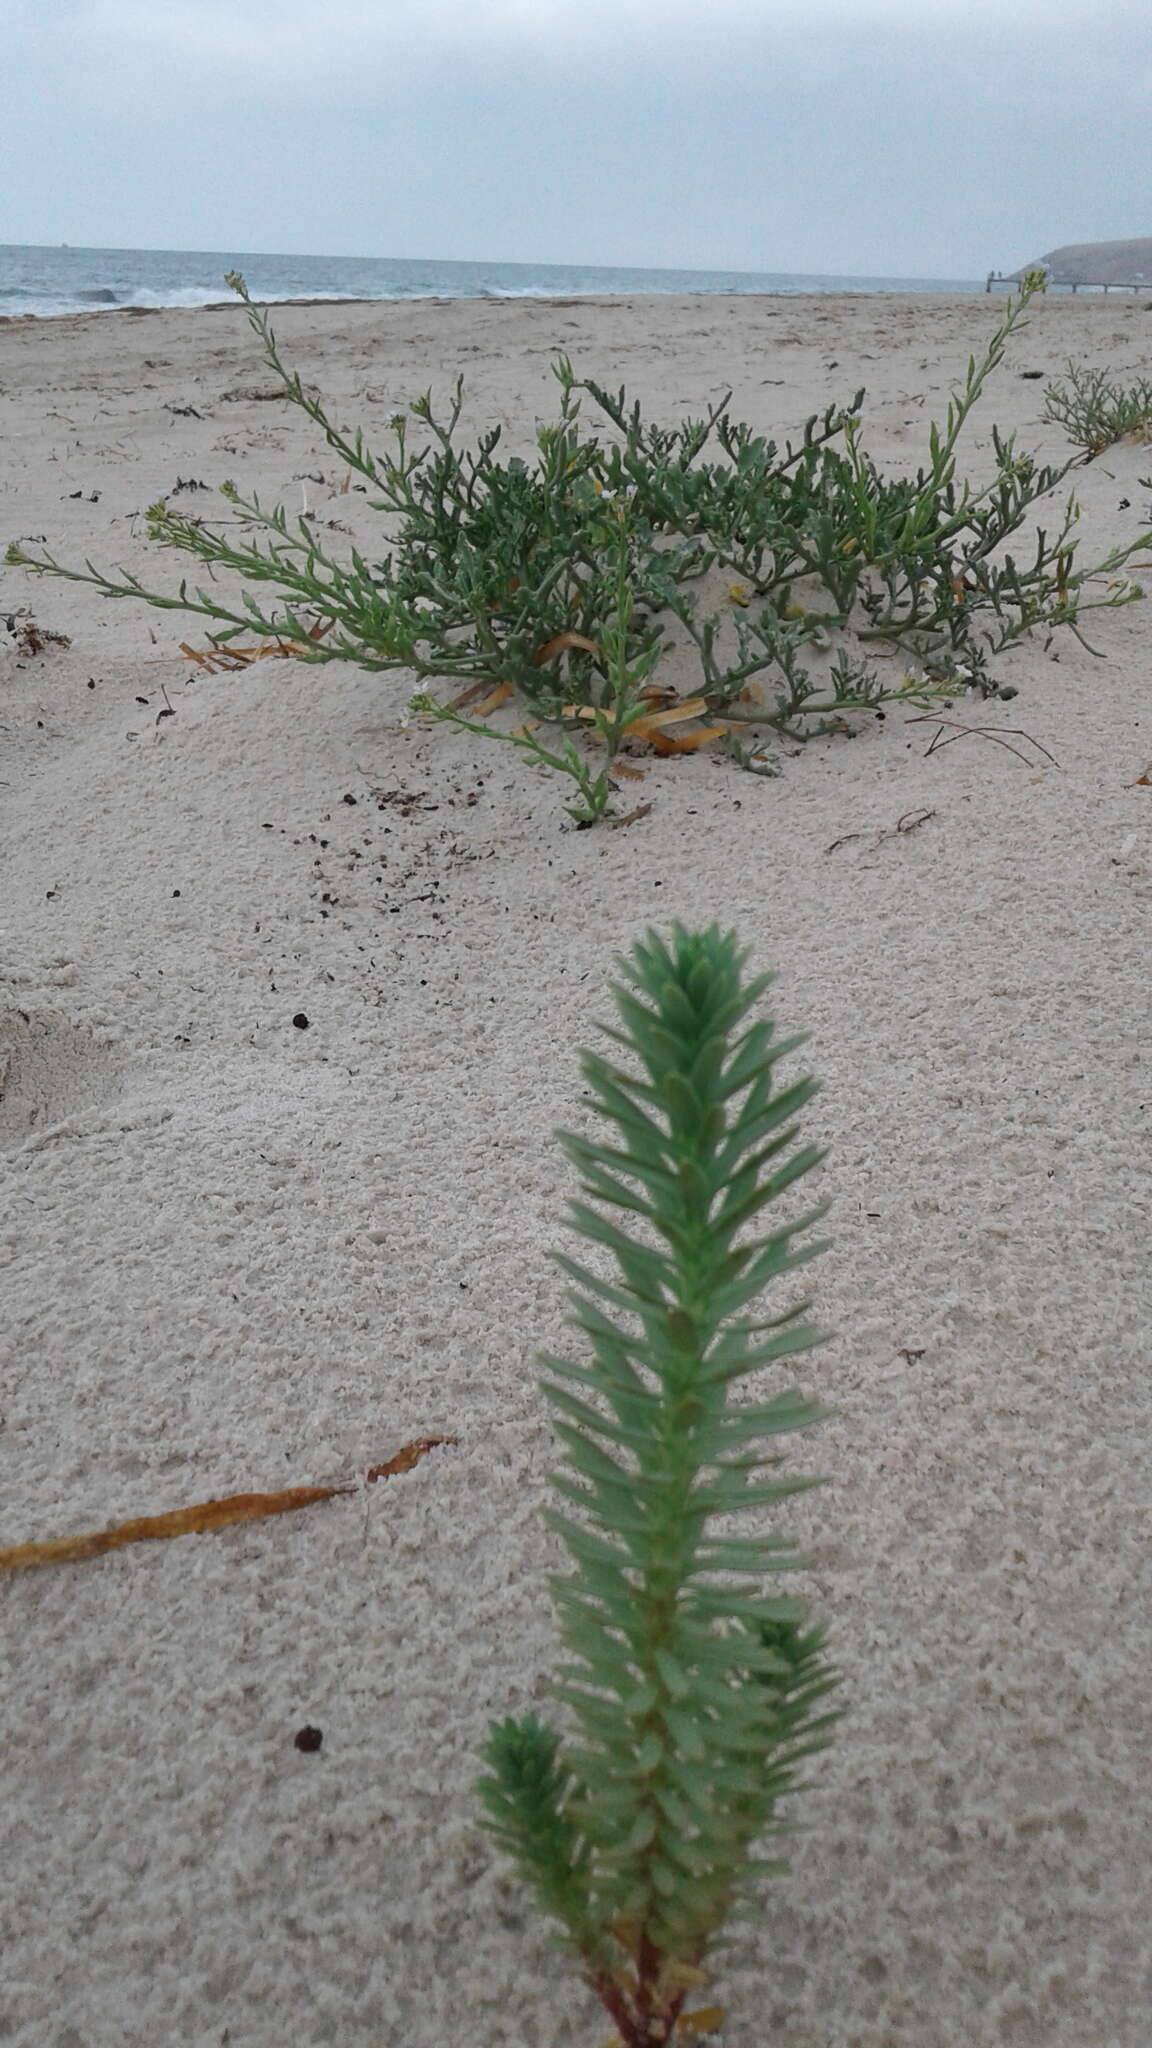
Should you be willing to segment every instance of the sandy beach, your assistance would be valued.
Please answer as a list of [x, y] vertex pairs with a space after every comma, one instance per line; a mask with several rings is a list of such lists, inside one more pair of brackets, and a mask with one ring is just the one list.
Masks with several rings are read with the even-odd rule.
[[[69, 1535], [235, 1493], [324, 1485], [354, 1490], [290, 1515], [0, 1578], [4, 1786], [0, 1865], [0, 2041], [29, 2048], [593, 2048], [608, 2032], [481, 1828], [471, 1789], [488, 1718], [544, 1701], [555, 1654], [540, 1515], [552, 1453], [534, 1358], [569, 1344], [561, 1276], [549, 1265], [571, 1176], [550, 1134], [579, 1112], [578, 1066], [617, 956], [652, 922], [728, 923], [779, 978], [772, 1010], [825, 1087], [809, 1114], [836, 1246], [811, 1269], [817, 1315], [835, 1336], [794, 1375], [836, 1413], [794, 1460], [830, 1477], [790, 1518], [812, 1560], [803, 1587], [831, 1631], [846, 1717], [796, 1814], [793, 1866], [721, 1964], [722, 2048], [1136, 2048], [1152, 2040], [1149, 1814], [1149, 938], [1152, 919], [1152, 602], [1093, 617], [1089, 631], [997, 658], [1012, 701], [957, 699], [952, 716], [1008, 735], [930, 748], [935, 728], [899, 710], [847, 737], [783, 751], [779, 778], [754, 778], [714, 753], [644, 763], [646, 816], [628, 829], [573, 830], [560, 783], [493, 742], [407, 720], [410, 680], [277, 659], [214, 674], [178, 652], [206, 642], [203, 622], [0, 568], [0, 1546]], [[369, 435], [418, 392], [466, 377], [470, 427], [501, 423], [514, 453], [555, 410], [554, 355], [664, 416], [701, 412], [730, 388], [736, 415], [779, 437], [864, 384], [866, 441], [883, 463], [912, 466], [1003, 301], [945, 296], [380, 302], [276, 309], [284, 356]], [[276, 398], [240, 308], [0, 323], [0, 534], [173, 588], [198, 565], [148, 546], [143, 513], [158, 497], [212, 519], [225, 479], [372, 547], [373, 519], [308, 420]], [[1055, 462], [1072, 450], [1041, 418], [1044, 383], [1074, 357], [1146, 375], [1152, 312], [1140, 297], [1041, 300], [974, 419], [965, 460], [987, 464], [993, 423]], [[1075, 475], [1085, 559], [1150, 525], [1152, 449], [1121, 445]], [[363, 1486], [364, 1472], [424, 1436], [450, 1438], [400, 1475]]]

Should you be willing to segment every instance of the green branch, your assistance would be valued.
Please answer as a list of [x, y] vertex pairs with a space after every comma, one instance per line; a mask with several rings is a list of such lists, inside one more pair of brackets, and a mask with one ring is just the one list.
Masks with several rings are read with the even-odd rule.
[[799, 1240], [823, 1209], [750, 1238], [746, 1227], [821, 1159], [816, 1146], [796, 1146], [796, 1116], [815, 1091], [810, 1079], [778, 1085], [777, 1066], [796, 1046], [752, 1014], [771, 977], [742, 980], [744, 957], [731, 933], [675, 929], [667, 942], [651, 931], [636, 947], [613, 991], [620, 1024], [606, 1032], [628, 1063], [586, 1053], [581, 1070], [602, 1134], [560, 1134], [581, 1181], [568, 1221], [592, 1247], [590, 1266], [560, 1254], [585, 1358], [548, 1357], [544, 1385], [564, 1463], [552, 1482], [563, 1504], [546, 1518], [568, 1552], [571, 1570], [550, 1583], [567, 1660], [553, 1687], [567, 1711], [567, 1738], [528, 1717], [493, 1727], [480, 1792], [496, 1832], [548, 1916], [559, 1923], [629, 2048], [669, 2042], [717, 1935], [766, 1865], [757, 1853], [804, 1758], [824, 1746], [832, 1718], [822, 1704], [836, 1680], [798, 1602], [767, 1592], [768, 1577], [801, 1562], [787, 1537], [764, 1527], [764, 1513], [816, 1481], [780, 1473], [775, 1439], [818, 1422], [823, 1411], [794, 1389], [764, 1389], [763, 1373], [821, 1340], [796, 1306], [764, 1322], [753, 1304], [821, 1247]]
[[[649, 703], [641, 699], [678, 620], [696, 654], [705, 725], [754, 722], [791, 740], [820, 736], [891, 701], [927, 702], [943, 690], [997, 690], [989, 662], [1029, 632], [1066, 627], [1080, 638], [1080, 615], [1142, 599], [1128, 566], [1152, 546], [1149, 532], [1086, 568], [1076, 556], [1074, 499], [1023, 559], [1008, 546], [1062, 482], [1069, 469], [1039, 466], [993, 427], [994, 474], [980, 485], [957, 480], [958, 440], [1044, 280], [1028, 276], [929, 437], [928, 463], [911, 476], [884, 476], [863, 445], [862, 394], [811, 419], [782, 450], [730, 416], [727, 396], [702, 418], [665, 426], [645, 420], [638, 403], [577, 376], [564, 356], [553, 365], [561, 390], [560, 421], [539, 426], [534, 460], [499, 455], [499, 426], [460, 446], [464, 391], [458, 378], [442, 417], [427, 392], [390, 420], [391, 448], [383, 457], [331, 420], [321, 399], [284, 363], [268, 316], [231, 275], [271, 372], [340, 459], [369, 485], [368, 507], [389, 516], [390, 538], [382, 560], [328, 554], [309, 522], [223, 487], [249, 538], [153, 506], [150, 539], [202, 562], [208, 581], [159, 594], [131, 575], [72, 568], [15, 544], [8, 562], [212, 622], [218, 641], [249, 631], [296, 643], [307, 661], [348, 660], [367, 670], [512, 688], [523, 723], [511, 732], [473, 721], [471, 729], [501, 738], [577, 783], [576, 822], [586, 825], [609, 814], [612, 761]], [[892, 641], [932, 669], [922, 684], [905, 674], [892, 692], [860, 653], [876, 640]], [[737, 585], [729, 600], [697, 615], [701, 578], [721, 567], [748, 581], [757, 607]], [[1068, 405], [1091, 411], [1105, 392], [1082, 380]], [[767, 680], [762, 716], [749, 721], [747, 684]], [[610, 430], [602, 442], [580, 416], [586, 399]], [[468, 722], [424, 693], [419, 707], [458, 725]], [[538, 725], [562, 727], [557, 747], [534, 738]]]

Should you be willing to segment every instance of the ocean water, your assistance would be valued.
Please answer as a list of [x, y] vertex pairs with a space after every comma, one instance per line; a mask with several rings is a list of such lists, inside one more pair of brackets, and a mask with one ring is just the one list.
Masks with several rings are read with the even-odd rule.
[[255, 299], [272, 301], [357, 299], [571, 297], [586, 295], [947, 292], [983, 290], [983, 281], [684, 270], [605, 268], [579, 266], [150, 250], [118, 250], [0, 245], [0, 316], [58, 316], [128, 307], [195, 307], [229, 298], [223, 274], [239, 269]]

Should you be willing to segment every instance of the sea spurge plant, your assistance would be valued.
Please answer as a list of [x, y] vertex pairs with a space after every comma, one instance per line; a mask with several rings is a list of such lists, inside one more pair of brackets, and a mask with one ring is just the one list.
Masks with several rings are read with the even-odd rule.
[[582, 1183], [567, 1220], [591, 1246], [591, 1263], [556, 1255], [571, 1284], [572, 1323], [585, 1340], [580, 1359], [548, 1355], [543, 1385], [564, 1459], [552, 1482], [562, 1504], [546, 1517], [568, 1554], [569, 1570], [550, 1583], [566, 1659], [553, 1686], [565, 1714], [562, 1732], [529, 1715], [492, 1724], [479, 1789], [491, 1826], [613, 2019], [624, 2048], [652, 2048], [705, 2030], [722, 2015], [698, 2000], [717, 1938], [758, 1876], [783, 1867], [759, 1854], [803, 1758], [825, 1745], [832, 1716], [823, 1705], [835, 1679], [799, 1602], [767, 1593], [766, 1579], [801, 1562], [788, 1537], [766, 1523], [770, 1509], [817, 1482], [783, 1471], [774, 1439], [817, 1422], [823, 1411], [794, 1388], [766, 1388], [764, 1373], [820, 1340], [798, 1304], [764, 1317], [760, 1297], [821, 1247], [802, 1238], [823, 1208], [764, 1232], [755, 1221], [823, 1156], [797, 1139], [796, 1116], [816, 1088], [809, 1078], [777, 1086], [777, 1064], [800, 1043], [752, 1014], [772, 977], [743, 978], [745, 958], [732, 932], [648, 932], [612, 989], [619, 1024], [602, 1027], [623, 1058], [583, 1055], [582, 1075], [604, 1135], [559, 1134]]

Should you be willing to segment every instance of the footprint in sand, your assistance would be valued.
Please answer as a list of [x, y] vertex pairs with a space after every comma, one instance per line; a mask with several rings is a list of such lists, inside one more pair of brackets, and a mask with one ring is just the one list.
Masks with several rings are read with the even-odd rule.
[[0, 1006], [0, 1148], [13, 1149], [76, 1129], [76, 1120], [93, 1111], [98, 1113], [121, 1096], [127, 1079], [123, 1049], [81, 1022], [73, 1022], [54, 1010], [30, 1008], [15, 1004]]

